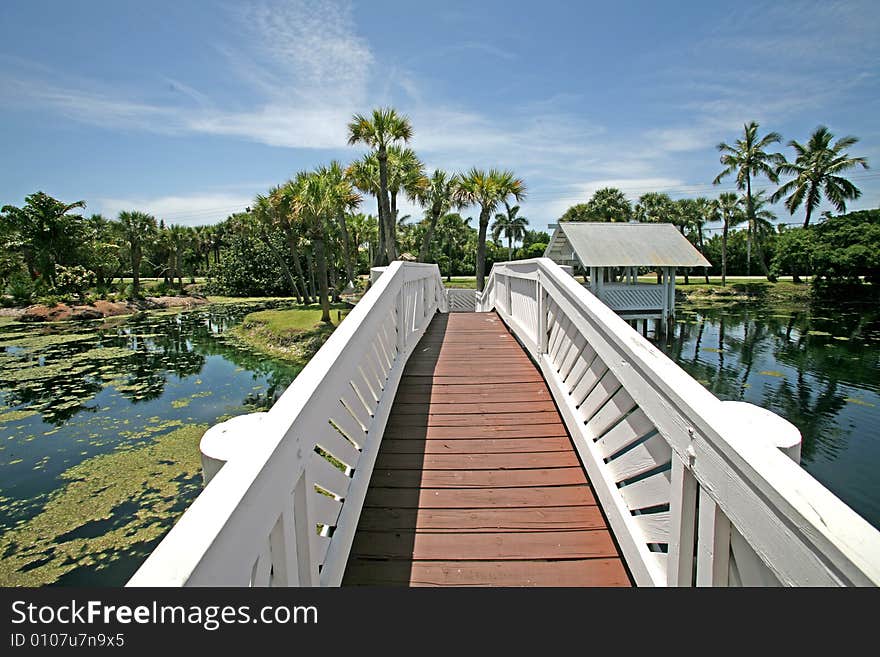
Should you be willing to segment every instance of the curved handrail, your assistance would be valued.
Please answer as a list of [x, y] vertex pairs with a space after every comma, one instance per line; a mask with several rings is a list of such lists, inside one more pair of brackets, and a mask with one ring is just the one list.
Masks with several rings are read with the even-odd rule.
[[779, 417], [744, 404], [733, 407], [720, 401], [551, 260], [540, 258], [494, 265], [480, 301], [480, 311], [495, 309], [540, 366], [636, 581], [648, 585], [836, 585], [880, 585], [880, 533], [774, 446], [774, 437], [789, 442], [793, 427]]
[[131, 586], [161, 586], [336, 585], [340, 584], [383, 431], [404, 365], [435, 312], [447, 311], [444, 287], [437, 265], [395, 262], [388, 267], [265, 416], [255, 423], [238, 423], [249, 428], [250, 435], [232, 436], [246, 445], [221, 468], [127, 584]]

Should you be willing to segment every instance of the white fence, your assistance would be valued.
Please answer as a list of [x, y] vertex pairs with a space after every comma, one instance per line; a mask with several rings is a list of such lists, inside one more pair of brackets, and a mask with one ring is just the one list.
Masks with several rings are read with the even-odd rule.
[[880, 583], [880, 534], [778, 448], [797, 458], [800, 434], [782, 418], [747, 404], [720, 401], [548, 258], [495, 264], [482, 294], [478, 294], [478, 311], [495, 309], [539, 364], [635, 580], [638, 585], [875, 585]]
[[[446, 296], [437, 266], [398, 262], [389, 266], [267, 414], [261, 414], [259, 421], [230, 423], [227, 432], [235, 443], [234, 456], [211, 478], [210, 482], [129, 582], [129, 586], [335, 586], [341, 581], [387, 418], [408, 356], [437, 311], [446, 312]], [[343, 471], [326, 456], [345, 466]]]

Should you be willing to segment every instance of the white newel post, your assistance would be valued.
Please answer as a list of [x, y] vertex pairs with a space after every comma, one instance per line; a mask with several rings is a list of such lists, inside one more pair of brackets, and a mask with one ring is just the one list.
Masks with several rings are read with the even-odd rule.
[[225, 463], [235, 457], [249, 446], [254, 440], [258, 440], [262, 431], [261, 423], [267, 415], [266, 411], [234, 417], [211, 427], [205, 433], [200, 442], [200, 448], [204, 482], [206, 486]]

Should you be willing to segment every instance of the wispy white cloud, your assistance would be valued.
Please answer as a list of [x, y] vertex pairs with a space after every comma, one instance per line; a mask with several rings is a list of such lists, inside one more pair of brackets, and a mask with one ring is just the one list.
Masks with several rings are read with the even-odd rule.
[[251, 204], [255, 194], [264, 188], [260, 187], [255, 189], [253, 194], [213, 192], [181, 196], [164, 196], [153, 198], [99, 198], [95, 204], [96, 211], [110, 217], [117, 216], [120, 211], [138, 210], [149, 213], [169, 224], [180, 224], [192, 226], [212, 224], [222, 220], [233, 213], [242, 211]]

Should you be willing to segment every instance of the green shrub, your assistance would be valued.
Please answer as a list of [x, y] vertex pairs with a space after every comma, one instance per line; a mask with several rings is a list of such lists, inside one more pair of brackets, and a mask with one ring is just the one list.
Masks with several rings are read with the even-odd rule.
[[31, 303], [35, 292], [34, 285], [30, 278], [23, 274], [12, 277], [7, 287], [7, 293], [11, 295], [15, 305], [26, 305]]

